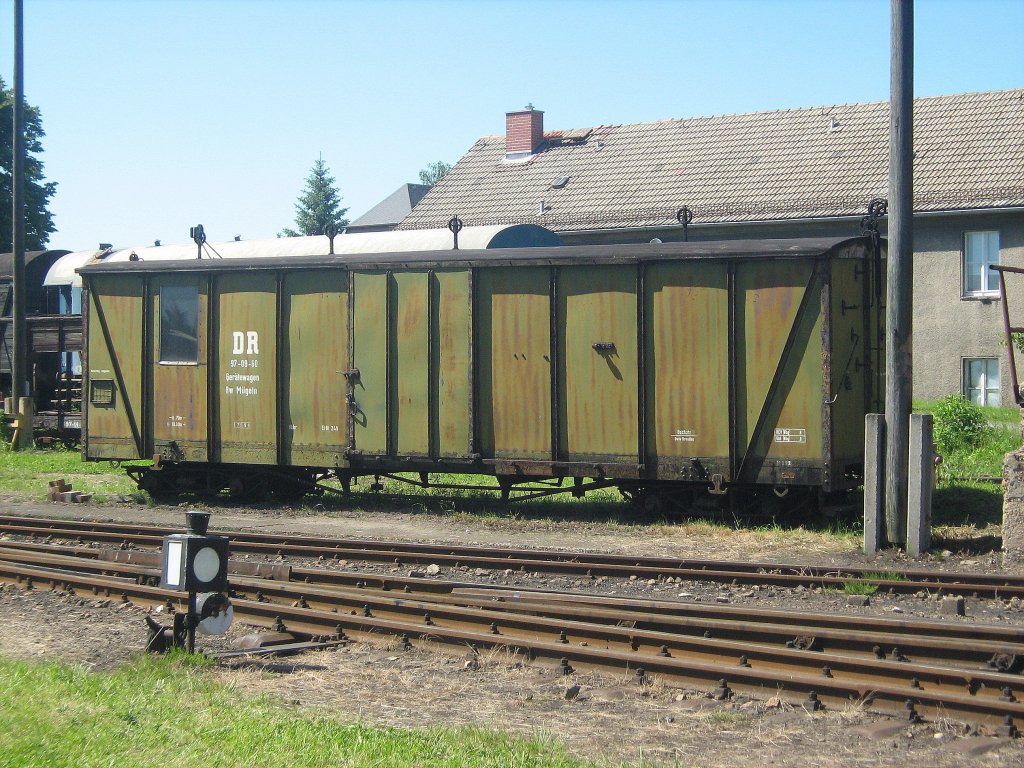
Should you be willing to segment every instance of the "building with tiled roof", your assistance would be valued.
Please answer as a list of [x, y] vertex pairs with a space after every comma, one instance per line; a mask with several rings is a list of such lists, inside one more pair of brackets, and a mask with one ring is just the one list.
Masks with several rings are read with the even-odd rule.
[[430, 185], [405, 183], [394, 192], [351, 223], [346, 228], [346, 232], [372, 232], [393, 230], [403, 220], [430, 189]]
[[[856, 234], [870, 201], [888, 195], [889, 103], [874, 102], [553, 131], [543, 128], [544, 112], [530, 108], [506, 114], [506, 136], [482, 136], [401, 222], [399, 229], [442, 227], [456, 213], [466, 225], [532, 223], [556, 230], [567, 244], [587, 242], [643, 242], [657, 237], [663, 240]], [[1024, 89], [919, 98], [914, 101], [915, 397], [936, 398], [955, 391], [989, 404], [1012, 402], [1004, 356], [999, 301], [986, 264], [996, 261], [1024, 266]], [[1011, 310], [1024, 326], [1024, 288], [1011, 294]]]
[[[887, 196], [889, 111], [887, 102], [878, 102], [684, 119], [547, 132], [533, 152], [506, 148], [506, 136], [481, 137], [403, 221], [400, 228], [441, 227], [455, 212], [472, 224], [539, 223], [559, 231], [675, 225], [678, 208], [689, 207], [694, 224], [783, 220], [863, 215], [871, 198]], [[1024, 89], [1020, 90], [922, 98], [915, 101], [914, 209], [924, 211], [1024, 205]], [[508, 118], [543, 122], [543, 111], [527, 110], [509, 114]]]

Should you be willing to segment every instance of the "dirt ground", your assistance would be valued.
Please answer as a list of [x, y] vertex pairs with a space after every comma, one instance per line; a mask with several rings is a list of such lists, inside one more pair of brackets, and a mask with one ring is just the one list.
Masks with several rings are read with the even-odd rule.
[[[729, 766], [750, 765], [879, 766], [1024, 766], [1024, 738], [1009, 742], [952, 721], [907, 725], [856, 708], [812, 713], [779, 702], [738, 697], [727, 703], [715, 702], [700, 691], [669, 687], [658, 683], [642, 688], [626, 680], [582, 674], [559, 678], [551, 669], [529, 665], [508, 654], [493, 652], [480, 658], [420, 647], [407, 651], [384, 639], [289, 658], [239, 659], [223, 663], [214, 673], [244, 694], [268, 693], [298, 711], [313, 708], [373, 725], [416, 728], [435, 724], [484, 726], [564, 742], [573, 755], [614, 764]], [[1002, 571], [997, 552], [938, 552], [918, 564], [888, 552], [868, 560], [847, 540], [795, 533], [779, 536], [754, 532], [706, 532], [681, 526], [610, 526], [597, 523], [554, 524], [549, 521], [508, 521], [428, 513], [421, 510], [383, 513], [341, 510], [292, 511], [225, 507], [214, 510], [213, 527], [364, 538], [582, 549], [609, 552], [829, 564], [862, 564], [882, 570], [912, 565]], [[145, 641], [144, 609], [121, 603], [7, 586], [0, 590], [0, 655], [29, 659], [64, 659], [101, 671], [138, 654]], [[938, 616], [937, 602], [925, 596], [873, 596], [867, 606], [851, 605], [846, 595], [805, 590], [756, 590], [732, 585], [654, 584], [604, 581], [601, 591], [807, 610]], [[121, 504], [98, 506], [36, 504], [11, 498], [0, 503], [0, 512], [183, 525], [185, 508]], [[1009, 602], [968, 599], [968, 615], [945, 620], [1024, 624], [1024, 609]], [[200, 648], [228, 647], [252, 629], [237, 624], [226, 638], [200, 640]], [[542, 578], [538, 586], [569, 588], [585, 586], [570, 579]]]

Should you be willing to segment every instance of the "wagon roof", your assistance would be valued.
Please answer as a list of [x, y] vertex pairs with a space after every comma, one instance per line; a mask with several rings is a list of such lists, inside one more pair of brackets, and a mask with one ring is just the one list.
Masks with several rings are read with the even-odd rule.
[[229, 260], [192, 259], [177, 261], [142, 261], [92, 264], [79, 270], [85, 277], [96, 274], [154, 272], [207, 272], [329, 267], [356, 269], [370, 269], [408, 267], [415, 268], [454, 268], [474, 266], [621, 264], [686, 259], [784, 259], [813, 257], [852, 258], [865, 256], [871, 242], [865, 237], [851, 238], [817, 238], [709, 241], [682, 243], [656, 243], [617, 245], [593, 245], [473, 250], [422, 251], [361, 254], [337, 254], [329, 256], [293, 256], [252, 260], [233, 259]]
[[[68, 252], [65, 250], [47, 250], [43, 251], [29, 251], [25, 253], [25, 264], [27, 265], [40, 260], [40, 264], [46, 263], [47, 267], [62, 256]], [[5, 279], [10, 280], [13, 274], [13, 253], [0, 253], [0, 280]]]

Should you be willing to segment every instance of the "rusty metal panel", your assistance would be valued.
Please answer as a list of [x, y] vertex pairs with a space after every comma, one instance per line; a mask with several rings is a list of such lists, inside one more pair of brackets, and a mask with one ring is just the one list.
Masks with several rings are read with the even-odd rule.
[[335, 466], [341, 463], [347, 440], [346, 373], [348, 366], [348, 273], [341, 270], [319, 270], [286, 273], [282, 293], [283, 327], [287, 340], [282, 356], [283, 401], [281, 405], [282, 431], [282, 458], [285, 464], [304, 466]]
[[[206, 461], [208, 457], [208, 359], [207, 355], [208, 291], [206, 277], [194, 275], [155, 276], [150, 285], [150, 318], [148, 326], [153, 332], [148, 347], [151, 351], [149, 360], [152, 389], [151, 426], [154, 452], [176, 460], [193, 461]], [[163, 303], [169, 292], [183, 287], [195, 291], [195, 360], [169, 362], [162, 359], [160, 342], [166, 333], [161, 324], [178, 308]]]
[[110, 277], [96, 276], [89, 283], [88, 359], [83, 396], [87, 410], [86, 441], [89, 458], [135, 459], [144, 457], [143, 435], [144, 413], [142, 394], [144, 309], [143, 305], [144, 287], [141, 277]]
[[478, 387], [480, 448], [484, 457], [515, 457], [527, 459], [551, 459], [551, 408], [550, 273], [546, 267], [486, 268], [478, 271]]
[[388, 276], [384, 273], [360, 273], [351, 275], [354, 282], [353, 299], [353, 368], [360, 372], [353, 382], [354, 392], [353, 410], [354, 442], [356, 450], [373, 454], [384, 454], [387, 450], [387, 383], [388, 331]]
[[430, 421], [429, 333], [430, 327], [429, 272], [401, 272], [393, 274], [395, 305], [393, 315], [394, 330], [390, 336], [389, 377], [393, 391], [393, 410], [391, 443], [400, 455], [427, 455], [430, 447], [429, 425]]
[[822, 366], [822, 318], [820, 297], [824, 278], [812, 274], [813, 264], [810, 260], [774, 260], [738, 263], [736, 274], [736, 358], [738, 387], [736, 408], [737, 430], [737, 458], [740, 462], [740, 481], [749, 481], [759, 476], [766, 461], [781, 469], [780, 480], [788, 479], [784, 463], [791, 460], [795, 466], [821, 463], [823, 452], [822, 417], [823, 389]]
[[436, 378], [436, 416], [433, 420], [434, 453], [441, 456], [465, 456], [471, 451], [470, 418], [471, 310], [469, 271], [438, 271], [433, 276], [435, 286], [432, 292], [436, 306], [431, 308], [431, 322], [436, 324], [436, 329], [431, 335], [432, 355], [434, 359], [432, 365]]
[[219, 449], [221, 462], [271, 464], [277, 463], [277, 358], [277, 287], [275, 274], [253, 273], [224, 273], [216, 277], [218, 386], [213, 388], [219, 399]]
[[866, 269], [860, 260], [844, 259], [832, 263], [831, 320], [831, 406], [828, 410], [832, 420], [833, 456], [835, 461], [859, 462], [863, 458], [864, 434], [864, 416], [871, 408], [870, 394], [873, 363], [871, 358], [870, 295]]
[[631, 266], [583, 266], [562, 268], [558, 274], [559, 371], [560, 411], [559, 459], [605, 456], [637, 461], [639, 416], [638, 407], [637, 315], [636, 268]]
[[654, 460], [670, 463], [683, 458], [717, 458], [727, 462], [729, 456], [728, 323], [728, 264], [720, 261], [689, 261], [653, 264], [647, 269], [645, 305], [648, 319], [647, 351], [648, 369], [648, 441]]

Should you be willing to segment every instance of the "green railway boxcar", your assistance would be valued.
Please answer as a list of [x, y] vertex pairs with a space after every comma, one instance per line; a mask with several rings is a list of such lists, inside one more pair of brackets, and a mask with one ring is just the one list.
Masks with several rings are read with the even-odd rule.
[[505, 492], [533, 478], [571, 478], [570, 490], [613, 484], [635, 499], [668, 494], [726, 496], [748, 490], [835, 492], [858, 486], [863, 462], [863, 414], [877, 409], [881, 389], [880, 256], [868, 238], [523, 248], [494, 251], [437, 251], [213, 261], [205, 260], [101, 264], [84, 268], [87, 400], [83, 447], [86, 459], [155, 459], [155, 466], [130, 468], [142, 487], [161, 495], [190, 491], [299, 495], [322, 477], [337, 476], [346, 489], [354, 477], [397, 473], [457, 472], [494, 475]]

